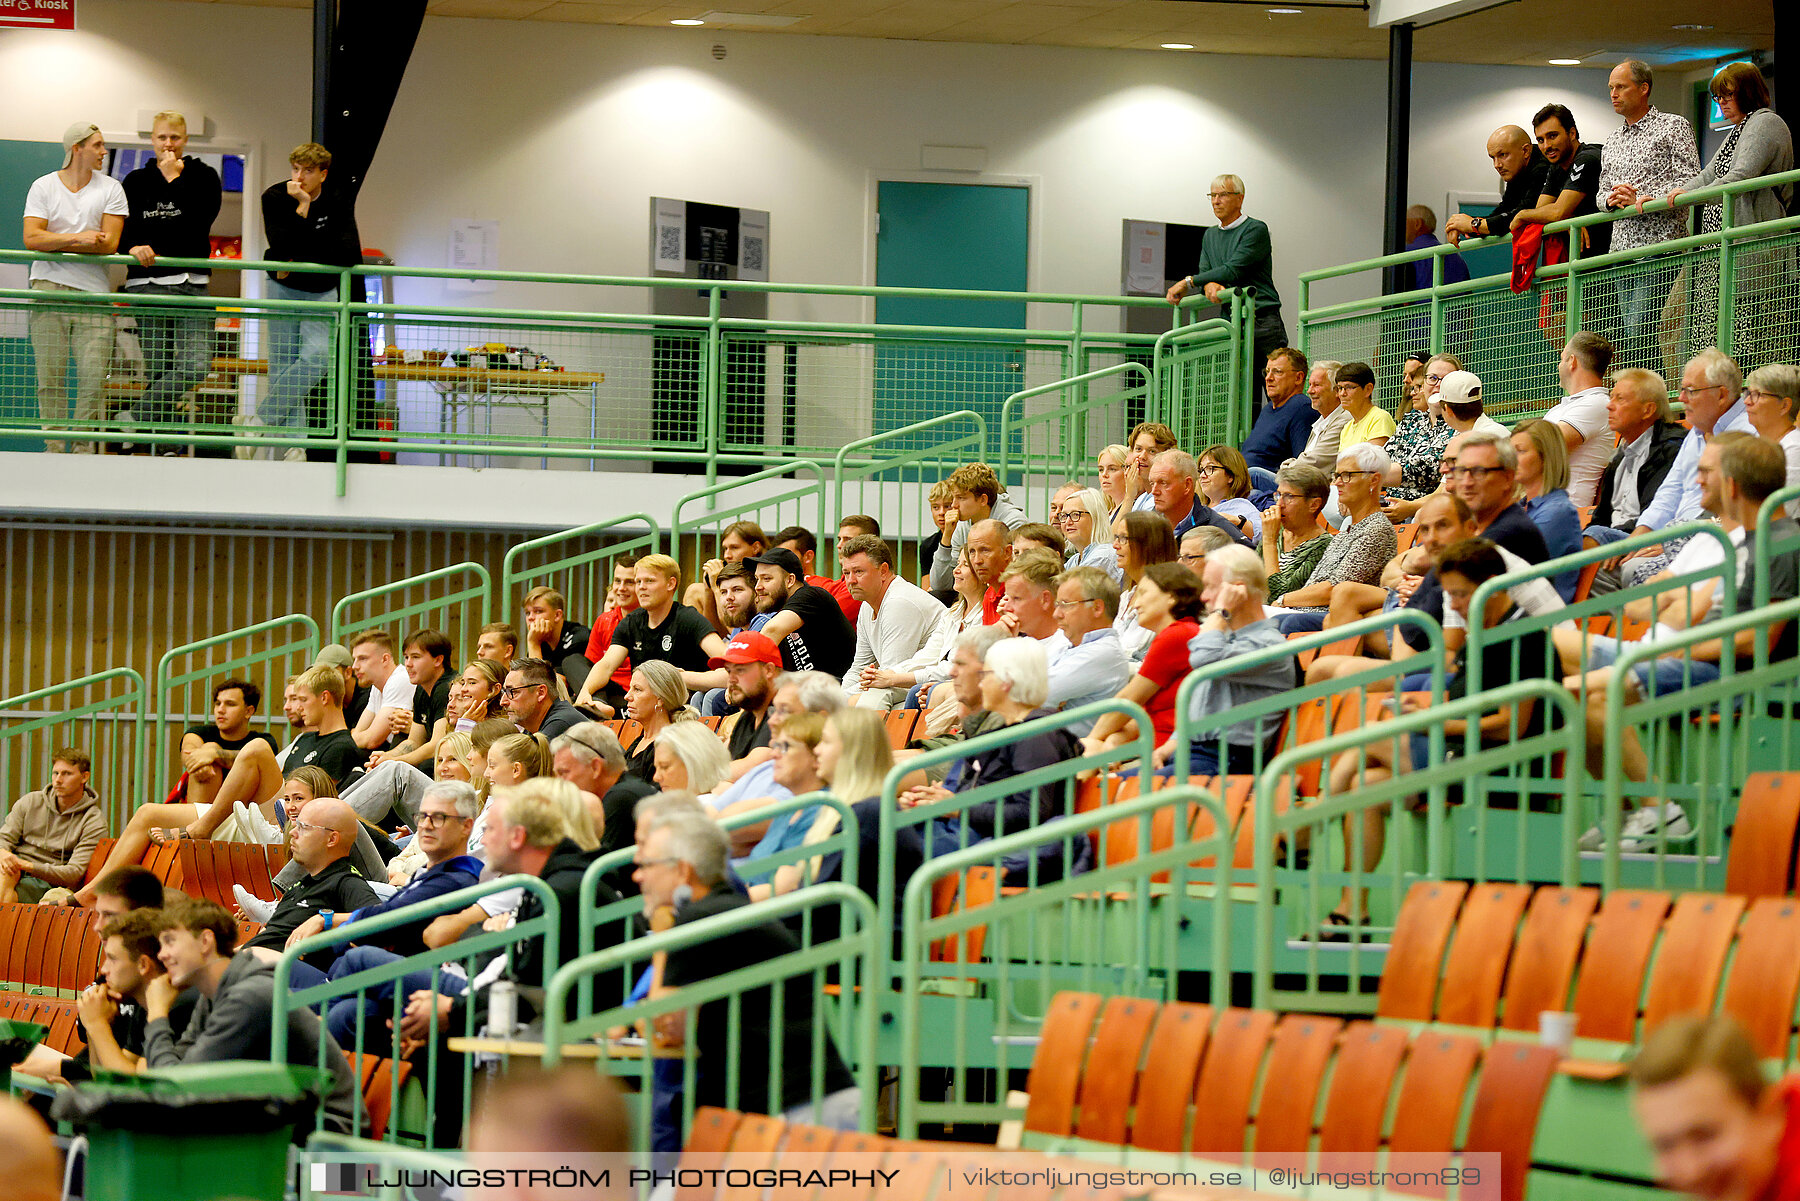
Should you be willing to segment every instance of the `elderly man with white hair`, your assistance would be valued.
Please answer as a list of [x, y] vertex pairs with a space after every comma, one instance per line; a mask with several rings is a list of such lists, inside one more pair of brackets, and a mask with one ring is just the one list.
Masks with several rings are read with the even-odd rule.
[[1344, 520], [1305, 585], [1288, 592], [1282, 601], [1292, 611], [1278, 620], [1282, 634], [1323, 630], [1334, 586], [1348, 582], [1371, 584], [1378, 582], [1383, 569], [1397, 552], [1398, 542], [1393, 526], [1381, 510], [1382, 476], [1391, 461], [1383, 447], [1364, 441], [1341, 451], [1333, 478]]
[[[1285, 642], [1275, 620], [1264, 613], [1269, 575], [1260, 556], [1244, 547], [1223, 547], [1209, 554], [1202, 572], [1202, 598], [1207, 610], [1198, 633], [1189, 643], [1190, 667], [1196, 672]], [[1192, 747], [1189, 770], [1192, 775], [1248, 774], [1272, 757], [1283, 725], [1277, 713], [1206, 732]], [[1197, 685], [1192, 696], [1192, 717], [1197, 720], [1295, 688], [1299, 681], [1294, 659], [1287, 656], [1226, 675], [1210, 675]], [[1159, 767], [1173, 759], [1179, 747], [1173, 736], [1155, 749], [1155, 760]]]

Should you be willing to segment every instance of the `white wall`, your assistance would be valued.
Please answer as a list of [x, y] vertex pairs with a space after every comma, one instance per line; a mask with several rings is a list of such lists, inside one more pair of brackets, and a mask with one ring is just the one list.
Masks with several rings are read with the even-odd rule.
[[[1116, 293], [1122, 217], [1210, 221], [1204, 194], [1209, 176], [1229, 169], [1247, 178], [1250, 208], [1275, 230], [1277, 279], [1292, 318], [1296, 272], [1379, 253], [1385, 63], [819, 38], [722, 32], [429, 18], [359, 208], [364, 238], [407, 264], [443, 266], [449, 222], [467, 217], [500, 219], [503, 268], [642, 276], [647, 268], [647, 198], [663, 194], [771, 210], [773, 278], [789, 282], [870, 283], [871, 180], [884, 173], [917, 173], [923, 143], [987, 147], [989, 173], [1035, 180], [1034, 290]], [[108, 130], [128, 130], [138, 110], [180, 103], [206, 111], [214, 134], [260, 148], [259, 179], [279, 178], [284, 151], [307, 133], [310, 14], [296, 10], [124, 0], [84, 0], [80, 32], [0, 31], [0, 108], [8, 113], [9, 137], [54, 140], [69, 120], [90, 116]], [[1612, 124], [1601, 71], [1422, 65], [1416, 71], [1412, 196], [1441, 209], [1446, 192], [1492, 187], [1482, 143], [1495, 124], [1526, 121], [1539, 104], [1559, 99], [1597, 136]], [[853, 316], [829, 301], [777, 301], [772, 316]], [[444, 300], [487, 303], [487, 297], [441, 292]], [[595, 304], [594, 296], [566, 292], [559, 302]]]

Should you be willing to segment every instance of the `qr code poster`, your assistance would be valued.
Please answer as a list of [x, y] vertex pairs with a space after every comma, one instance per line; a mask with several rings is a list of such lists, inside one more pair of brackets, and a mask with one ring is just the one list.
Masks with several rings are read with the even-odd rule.
[[740, 210], [738, 279], [742, 280], [766, 282], [770, 279], [768, 259], [769, 212], [756, 210]]
[[655, 198], [653, 202], [653, 257], [652, 272], [684, 273], [686, 256], [685, 238], [686, 218], [686, 203], [680, 200]]

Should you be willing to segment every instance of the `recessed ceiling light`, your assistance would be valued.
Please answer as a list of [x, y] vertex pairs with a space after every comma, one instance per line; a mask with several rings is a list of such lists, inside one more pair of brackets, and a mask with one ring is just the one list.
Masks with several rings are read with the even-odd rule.
[[670, 21], [671, 25], [682, 26], [701, 26], [705, 24], [704, 20], [696, 19], [675, 19]]
[[1186, 43], [1173, 42], [1160, 44], [1162, 49], [1171, 50], [1185, 51], [1194, 49], [1194, 45]]
[[1301, 15], [1303, 10], [1297, 8], [1285, 7], [1267, 8], [1267, 13], [1278, 15]]
[[1555, 58], [1548, 60], [1550, 65], [1565, 66], [1572, 66], [1581, 65], [1582, 60], [1573, 58]]
[[1673, 25], [1671, 28], [1675, 30], [1684, 31], [1711, 31], [1714, 27], [1708, 24], [1684, 23]]

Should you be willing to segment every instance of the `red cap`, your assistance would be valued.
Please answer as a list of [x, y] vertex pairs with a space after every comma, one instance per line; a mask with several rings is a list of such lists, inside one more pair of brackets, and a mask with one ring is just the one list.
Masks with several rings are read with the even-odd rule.
[[723, 656], [711, 658], [708, 665], [714, 667], [729, 663], [742, 664], [760, 662], [777, 667], [783, 666], [779, 649], [774, 642], [762, 633], [753, 631], [743, 631], [736, 635], [728, 645]]

